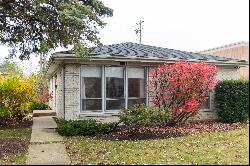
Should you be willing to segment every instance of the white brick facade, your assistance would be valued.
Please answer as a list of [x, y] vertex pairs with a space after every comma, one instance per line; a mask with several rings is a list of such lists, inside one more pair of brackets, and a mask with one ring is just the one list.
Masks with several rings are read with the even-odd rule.
[[65, 64], [65, 105], [65, 118], [66, 120], [73, 119], [73, 120], [78, 119], [80, 110], [80, 64]]
[[[65, 66], [61, 66], [50, 80], [50, 91], [53, 91], [53, 101], [50, 101], [50, 107], [56, 111], [58, 118], [64, 118], [67, 120], [71, 119], [74, 120], [81, 118], [80, 113], [81, 106], [80, 99], [80, 76], [81, 64], [73, 63], [67, 63], [63, 65]], [[218, 67], [218, 76], [219, 80], [232, 79], [237, 79], [237, 69], [232, 67], [220, 66], [222, 67]], [[199, 115], [195, 118], [204, 119], [216, 119], [217, 117], [216, 112], [214, 106], [214, 92], [211, 95], [211, 100], [210, 109], [200, 110]]]
[[57, 117], [60, 118], [64, 118], [63, 105], [64, 107], [63, 100], [63, 72], [61, 67], [56, 73], [55, 77], [54, 78], [55, 91], [54, 100], [55, 98], [54, 103], [55, 101], [54, 106], [54, 108], [57, 114]]

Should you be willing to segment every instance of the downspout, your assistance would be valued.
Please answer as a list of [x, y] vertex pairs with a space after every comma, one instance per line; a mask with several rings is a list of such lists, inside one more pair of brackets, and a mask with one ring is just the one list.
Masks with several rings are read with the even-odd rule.
[[65, 118], [65, 64], [63, 64], [62, 69], [62, 96], [63, 100], [62, 98], [63, 102], [63, 108], [64, 120]]

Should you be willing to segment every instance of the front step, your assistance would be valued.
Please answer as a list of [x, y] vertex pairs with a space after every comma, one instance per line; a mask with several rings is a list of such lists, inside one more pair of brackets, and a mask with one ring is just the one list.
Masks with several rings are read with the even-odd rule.
[[52, 110], [33, 110], [33, 117], [49, 116], [56, 116], [56, 112]]

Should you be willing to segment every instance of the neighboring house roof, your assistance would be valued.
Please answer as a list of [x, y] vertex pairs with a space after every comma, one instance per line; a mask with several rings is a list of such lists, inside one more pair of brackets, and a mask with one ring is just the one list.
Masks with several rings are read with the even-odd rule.
[[228, 49], [232, 49], [232, 48], [244, 46], [249, 47], [249, 42], [241, 41], [240, 42], [236, 42], [234, 43], [221, 46], [209, 49], [207, 49], [202, 51], [196, 52], [199, 53], [204, 53], [204, 54], [212, 52], [222, 51]]
[[[242, 60], [249, 61], [249, 42], [236, 42], [238, 43], [234, 43], [222, 46], [209, 49], [199, 52], [200, 53], [212, 55], [221, 56], [219, 57], [236, 58]], [[238, 73], [238, 78], [243, 79], [249, 79], [249, 66], [248, 66], [241, 68], [237, 71]]]
[[[183, 51], [171, 49], [159, 47], [147, 45], [128, 42], [126, 43], [114, 44], [110, 45], [106, 45], [99, 47], [94, 48], [91, 53], [91, 55], [107, 55], [115, 57], [137, 58], [151, 58], [156, 59], [154, 58], [164, 59], [189, 60], [193, 60], [214, 61], [240, 61], [236, 59], [222, 57], [203, 54]], [[52, 57], [68, 57], [69, 54], [71, 58], [76, 56], [72, 54], [72, 51], [61, 51], [63, 52], [59, 52], [52, 54]]]
[[205, 50], [198, 53], [200, 53], [214, 55], [222, 57], [233, 58], [237, 58], [237, 59], [249, 61], [249, 42], [238, 42], [236, 43], [230, 44], [214, 48]]

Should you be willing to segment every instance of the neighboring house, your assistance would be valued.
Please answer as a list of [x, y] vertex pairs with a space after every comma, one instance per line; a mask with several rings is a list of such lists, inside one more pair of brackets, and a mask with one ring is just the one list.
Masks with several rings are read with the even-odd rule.
[[0, 75], [4, 75], [4, 73], [5, 73], [3, 68], [1, 64], [0, 67]]
[[[246, 65], [247, 61], [242, 61], [221, 57], [164, 48], [134, 43], [124, 43], [120, 44], [108, 45], [96, 48], [92, 51], [90, 60], [77, 57], [70, 51], [65, 51], [52, 54], [49, 60], [47, 71], [47, 76], [50, 81], [49, 88], [53, 95], [53, 99], [50, 103], [50, 107], [55, 110], [59, 118], [70, 119], [79, 119], [89, 117], [109, 118], [113, 115], [117, 115], [118, 111], [123, 107], [127, 108], [130, 105], [138, 103], [144, 103], [148, 105], [152, 104], [149, 97], [146, 92], [146, 83], [149, 78], [148, 74], [149, 68], [164, 63], [173, 63], [179, 60], [185, 60], [191, 62], [203, 61], [209, 64], [216, 64], [219, 70], [218, 75], [220, 80], [227, 79], [237, 79], [237, 68]], [[214, 110], [213, 94], [212, 92], [207, 103], [200, 112], [201, 118], [211, 119], [216, 118], [216, 113]]]
[[[237, 59], [249, 61], [249, 42], [238, 42], [236, 43], [235, 43], [223, 46], [210, 49], [199, 52], [200, 53], [206, 54], [219, 56], [224, 57], [234, 58]], [[239, 68], [238, 73], [238, 78], [241, 79], [245, 79], [249, 80], [249, 66], [247, 66]]]

